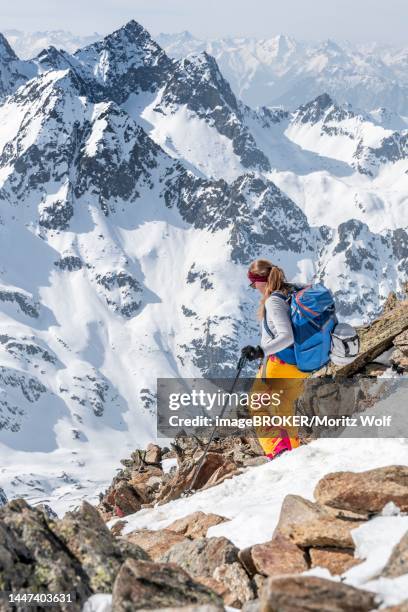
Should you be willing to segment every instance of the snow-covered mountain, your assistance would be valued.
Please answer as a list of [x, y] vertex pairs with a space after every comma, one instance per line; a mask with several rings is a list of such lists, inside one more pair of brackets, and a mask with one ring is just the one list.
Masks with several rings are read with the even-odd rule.
[[45, 48], [52, 46], [66, 51], [72, 53], [78, 49], [94, 42], [100, 39], [101, 35], [95, 32], [94, 34], [81, 36], [65, 30], [51, 30], [27, 32], [15, 29], [3, 30], [3, 33], [19, 57], [23, 59], [30, 59], [37, 55]]
[[171, 57], [181, 58], [191, 53], [206, 51], [215, 57], [222, 72], [230, 83], [233, 90], [244, 102], [252, 106], [265, 105], [282, 105], [293, 110], [300, 105], [325, 92], [342, 103], [350, 103], [354, 106], [368, 111], [383, 107], [403, 115], [408, 115], [408, 77], [407, 48], [396, 48], [377, 45], [354, 45], [328, 40], [316, 43], [306, 43], [284, 35], [278, 35], [267, 39], [235, 38], [199, 40], [186, 31], [179, 34], [160, 34], [157, 40]]
[[72, 54], [48, 47], [31, 62], [22, 62], [21, 83], [5, 78], [21, 64], [5, 41], [1, 47], [0, 77], [6, 85], [0, 112], [0, 453], [2, 460], [0, 483], [9, 498], [21, 493], [36, 501], [52, 498], [54, 507], [63, 508], [85, 495], [91, 496], [105, 485], [120, 457], [155, 437], [155, 378], [233, 373], [240, 345], [257, 338], [256, 296], [247, 291], [246, 266], [255, 256], [266, 255], [284, 267], [289, 277], [301, 281], [319, 278], [334, 290], [340, 315], [359, 322], [376, 315], [390, 290], [399, 290], [406, 279], [408, 253], [407, 218], [407, 132], [383, 127], [378, 119], [335, 103], [326, 93], [292, 111], [264, 108], [252, 110], [236, 97], [213, 57], [204, 53], [173, 61], [139, 24], [132, 21], [118, 31]]

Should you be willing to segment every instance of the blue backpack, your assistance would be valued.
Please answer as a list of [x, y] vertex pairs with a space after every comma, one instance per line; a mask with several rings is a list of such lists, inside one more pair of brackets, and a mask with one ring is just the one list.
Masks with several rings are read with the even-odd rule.
[[[290, 304], [290, 315], [294, 337], [294, 345], [276, 353], [277, 357], [290, 364], [296, 365], [301, 371], [310, 372], [319, 369], [328, 363], [330, 359], [331, 341], [331, 333], [337, 323], [334, 300], [330, 291], [323, 284], [316, 284], [293, 290], [289, 296], [276, 291], [272, 294], [280, 297]], [[268, 325], [265, 312], [264, 325], [266, 331], [270, 336], [274, 337]]]

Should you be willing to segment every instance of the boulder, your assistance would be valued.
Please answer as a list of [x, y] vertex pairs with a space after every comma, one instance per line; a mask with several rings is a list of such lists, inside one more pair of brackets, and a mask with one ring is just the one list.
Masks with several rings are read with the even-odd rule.
[[160, 559], [164, 553], [170, 549], [173, 545], [187, 541], [189, 540], [182, 535], [166, 529], [156, 530], [140, 529], [127, 534], [124, 539], [142, 548], [149, 555], [152, 560], [156, 561]]
[[266, 576], [273, 576], [290, 573], [300, 573], [308, 569], [308, 564], [304, 552], [287, 537], [281, 534], [277, 534], [271, 541], [261, 544], [254, 545], [251, 549], [251, 554], [252, 562], [257, 572]]
[[166, 552], [161, 556], [160, 561], [170, 563], [175, 563], [187, 571], [193, 576], [202, 576], [213, 577], [214, 570], [221, 565], [235, 563], [238, 559], [238, 550], [226, 537], [214, 537], [191, 540], [185, 540], [174, 545]]
[[381, 573], [381, 575], [391, 579], [408, 573], [408, 530], [398, 544], [394, 548], [386, 565]]
[[274, 531], [274, 536], [279, 532], [285, 532], [290, 525], [297, 524], [327, 515], [324, 509], [318, 504], [297, 495], [288, 494], [283, 500], [277, 525]]
[[60, 609], [64, 612], [79, 612], [83, 604], [92, 593], [89, 577], [83, 569], [78, 559], [74, 557], [51, 527], [42, 511], [30, 507], [22, 498], [10, 502], [0, 509], [0, 583], [2, 590], [16, 592], [22, 589], [29, 592], [71, 592], [75, 597], [75, 602], [67, 604], [60, 604]]
[[110, 592], [115, 578], [123, 562], [128, 557], [138, 560], [149, 560], [148, 555], [139, 546], [116, 539], [107, 527], [97, 509], [87, 502], [83, 502], [80, 510], [66, 513], [63, 519], [53, 524], [53, 530], [63, 542], [72, 555], [78, 559], [89, 578], [90, 586], [94, 592]]
[[[194, 486], [196, 490], [209, 487], [219, 483], [224, 479], [232, 475], [236, 472], [237, 466], [235, 462], [231, 461], [221, 452], [213, 452], [209, 451], [206, 456], [197, 476]], [[200, 451], [195, 453], [189, 461], [184, 460], [179, 466], [179, 470], [174, 475], [162, 488], [158, 494], [157, 500], [162, 504], [179, 497], [184, 491], [189, 489], [195, 476], [196, 467], [201, 458], [203, 452], [200, 448]]]
[[244, 603], [252, 599], [254, 599], [255, 595], [254, 589], [248, 576], [244, 569], [240, 563], [235, 562], [231, 564], [226, 564], [218, 566], [214, 571], [213, 576], [216, 580], [226, 586], [233, 595], [233, 602], [230, 603], [224, 599], [224, 604], [241, 608]]
[[122, 479], [114, 488], [109, 500], [114, 508], [116, 516], [125, 516], [136, 512], [141, 509], [141, 505], [145, 502], [145, 497], [140, 497], [132, 486], [126, 481]]
[[248, 547], [239, 551], [238, 556], [239, 560], [247, 572], [249, 576], [253, 577], [253, 576], [257, 575], [257, 570], [254, 564], [252, 557], [251, 550], [252, 552], [252, 547]]
[[362, 560], [354, 557], [352, 550], [336, 548], [310, 548], [309, 553], [312, 567], [320, 567], [328, 569], [333, 576], [342, 574], [354, 566], [362, 562]]
[[162, 457], [162, 453], [161, 449], [158, 445], [151, 443], [149, 444], [148, 444], [144, 458], [144, 461], [148, 464], [160, 465]]
[[155, 465], [147, 465], [140, 469], [131, 471], [129, 482], [132, 488], [134, 488], [142, 499], [144, 504], [150, 499], [157, 483], [161, 483], [163, 478], [163, 470]]
[[268, 579], [262, 592], [261, 601], [261, 612], [304, 612], [308, 611], [325, 612], [368, 612], [378, 607], [375, 598], [375, 594], [367, 591], [358, 589], [342, 583], [313, 576], [283, 576]]
[[175, 521], [168, 525], [166, 529], [193, 539], [198, 538], [206, 537], [207, 531], [210, 527], [219, 524], [228, 520], [227, 518], [213, 513], [206, 513], [199, 511], [195, 512]]
[[394, 346], [403, 347], [408, 347], [408, 330], [407, 330], [395, 337], [393, 342]]
[[351, 530], [360, 524], [358, 523], [342, 520], [329, 516], [318, 516], [320, 517], [285, 526], [283, 533], [286, 535], [298, 546], [303, 548], [314, 547], [334, 547], [339, 548], [354, 549], [354, 542], [351, 535]]
[[122, 566], [114, 583], [112, 597], [112, 607], [114, 612], [129, 612], [135, 610], [173, 608], [180, 610], [185, 606], [212, 605], [218, 610], [223, 610], [223, 603], [221, 598], [209, 588], [193, 580], [187, 572], [173, 564], [161, 563], [154, 563], [146, 561], [136, 561], [129, 558]]
[[408, 466], [400, 466], [395, 465], [357, 473], [353, 472], [339, 472], [327, 474], [318, 483], [315, 489], [314, 494], [318, 502], [336, 508], [340, 508], [357, 512], [379, 513], [387, 503], [392, 501], [403, 511], [408, 511]]
[[127, 524], [127, 521], [123, 520], [119, 520], [114, 523], [110, 529], [111, 533], [115, 536], [119, 536], [121, 535], [124, 528]]
[[267, 580], [267, 577], [263, 575], [259, 574], [255, 574], [252, 579], [255, 586], [256, 592], [258, 597], [264, 585]]
[[368, 326], [358, 330], [360, 338], [360, 351], [358, 356], [352, 363], [341, 366], [330, 365], [328, 369], [324, 368], [317, 373], [323, 376], [334, 374], [337, 376], [351, 376], [361, 370], [367, 364], [373, 361], [388, 349], [392, 348], [394, 339], [408, 330], [408, 301], [394, 303], [390, 309]]
[[222, 598], [225, 605], [233, 607], [240, 607], [240, 603], [229, 589], [227, 585], [219, 581], [213, 577], [201, 576], [199, 577], [195, 577], [195, 581], [211, 589]]
[[392, 353], [391, 358], [391, 362], [395, 365], [408, 371], [408, 330], [400, 334], [394, 339], [393, 343], [395, 347]]

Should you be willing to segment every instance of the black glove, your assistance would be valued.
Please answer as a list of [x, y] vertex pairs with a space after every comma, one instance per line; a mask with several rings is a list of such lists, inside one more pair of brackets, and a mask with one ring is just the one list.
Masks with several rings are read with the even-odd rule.
[[241, 351], [241, 355], [247, 359], [249, 361], [253, 361], [257, 359], [260, 359], [264, 357], [264, 353], [263, 349], [259, 346], [255, 347], [249, 345], [244, 347]]

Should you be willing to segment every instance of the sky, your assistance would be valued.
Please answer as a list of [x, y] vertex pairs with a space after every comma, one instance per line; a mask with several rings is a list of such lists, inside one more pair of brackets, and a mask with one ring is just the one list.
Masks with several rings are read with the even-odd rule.
[[97, 0], [0, 0], [0, 30], [15, 29], [30, 31], [56, 29], [70, 30], [76, 34], [109, 33], [130, 19], [136, 19], [153, 34], [188, 30], [196, 36], [204, 38], [226, 36], [251, 36], [262, 38], [281, 33], [305, 40], [319, 40], [329, 38], [359, 42], [375, 41], [385, 43], [408, 44], [408, 0]]

